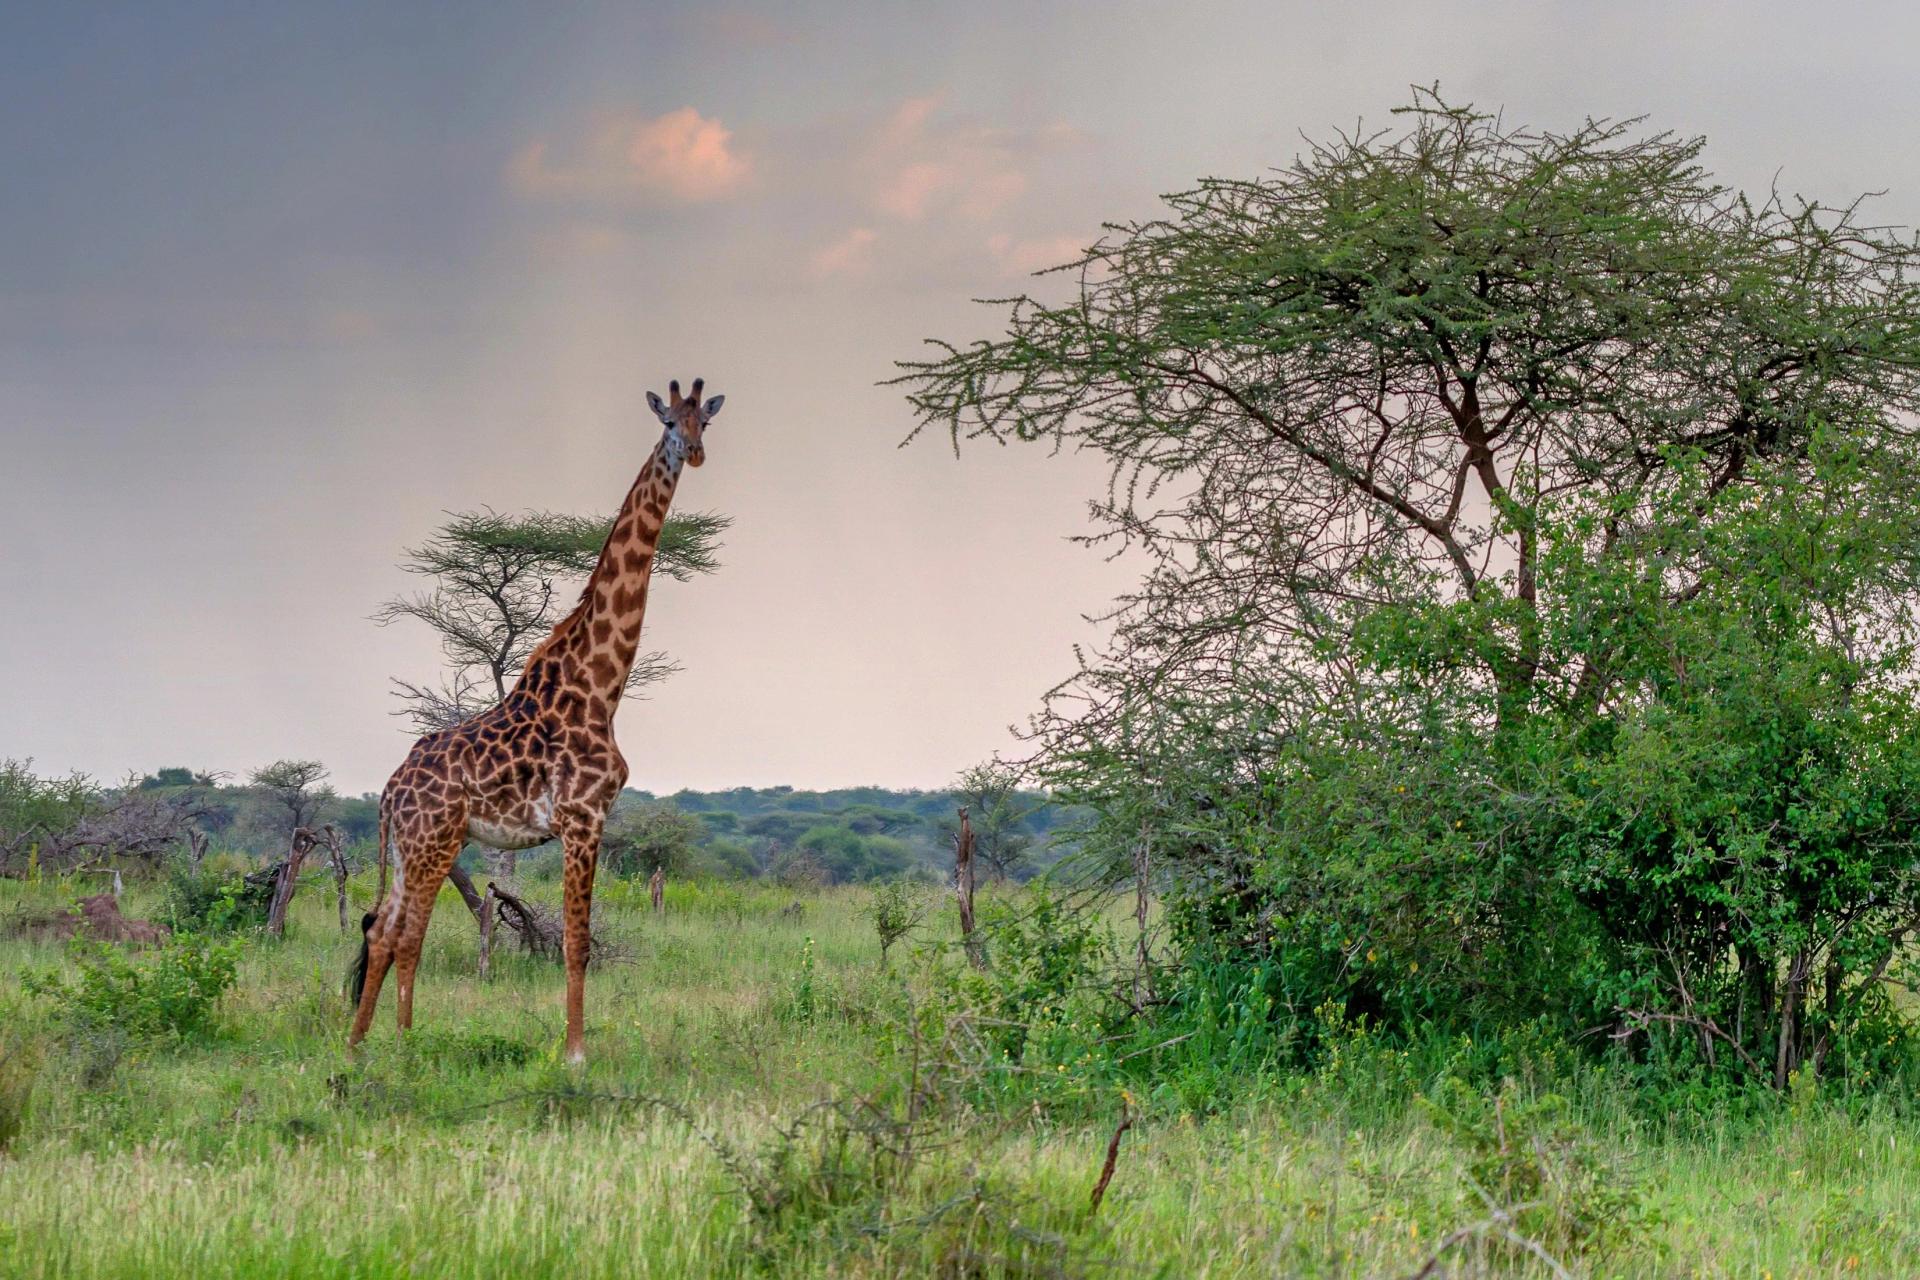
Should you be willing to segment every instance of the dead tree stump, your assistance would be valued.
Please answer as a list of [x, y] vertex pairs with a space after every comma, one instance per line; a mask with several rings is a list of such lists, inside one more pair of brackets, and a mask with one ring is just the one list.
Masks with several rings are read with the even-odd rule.
[[664, 869], [656, 866], [649, 880], [649, 887], [652, 910], [657, 914], [663, 913], [664, 879]]
[[964, 949], [970, 962], [977, 968], [986, 968], [986, 958], [980, 941], [975, 932], [974, 904], [975, 874], [973, 857], [974, 839], [967, 807], [958, 809], [959, 829], [954, 835], [955, 855], [955, 887]]
[[318, 842], [310, 830], [303, 827], [294, 830], [289, 857], [278, 867], [274, 880], [274, 888], [267, 923], [268, 931], [275, 936], [284, 936], [286, 915], [297, 885], [297, 879], [306, 855]]

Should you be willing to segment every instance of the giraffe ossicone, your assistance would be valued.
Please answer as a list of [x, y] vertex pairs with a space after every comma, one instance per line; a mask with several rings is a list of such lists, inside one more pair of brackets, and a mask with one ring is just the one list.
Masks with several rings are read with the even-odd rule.
[[[636, 655], [659, 537], [683, 467], [704, 463], [704, 431], [725, 400], [719, 395], [701, 403], [704, 382], [696, 377], [686, 398], [674, 380], [667, 401], [650, 392], [647, 398], [665, 431], [630, 488], [576, 607], [531, 655], [512, 690], [500, 705], [419, 739], [383, 791], [380, 809], [381, 906], [364, 918], [364, 938], [353, 987], [357, 1007], [347, 1043], [357, 1046], [370, 1027], [387, 970], [395, 970], [398, 1026], [411, 1027], [414, 979], [434, 901], [461, 848], [469, 839], [501, 848], [526, 848], [558, 837], [563, 846], [563, 922], [568, 1060], [584, 1061], [584, 988], [592, 890], [602, 828], [627, 778], [627, 767], [614, 738], [612, 722]], [[395, 871], [390, 891], [386, 883], [389, 860]]]

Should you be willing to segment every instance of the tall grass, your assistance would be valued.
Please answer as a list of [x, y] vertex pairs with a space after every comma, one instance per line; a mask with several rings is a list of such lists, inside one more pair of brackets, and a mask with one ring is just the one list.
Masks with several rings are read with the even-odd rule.
[[[357, 938], [339, 933], [327, 894], [297, 898], [286, 941], [251, 940], [211, 1031], [187, 1041], [128, 1041], [62, 1023], [19, 989], [18, 972], [69, 963], [59, 945], [0, 940], [1, 1078], [32, 1081], [0, 1168], [0, 1276], [440, 1276], [1409, 1275], [1488, 1211], [1466, 1174], [1486, 1153], [1417, 1102], [1469, 1049], [1423, 1056], [1350, 1034], [1313, 1069], [1264, 1070], [1249, 1038], [1223, 1017], [1214, 1054], [1232, 1056], [1237, 1090], [1208, 1082], [1211, 1110], [1186, 1105], [1179, 1090], [1132, 1102], [1146, 1111], [1121, 1146], [1116, 1177], [1096, 1215], [1086, 1202], [1123, 1100], [1097, 1079], [1071, 1108], [1032, 1102], [954, 1113], [940, 1143], [880, 1177], [849, 1162], [844, 1136], [798, 1124], [822, 1098], [904, 1097], [903, 1007], [947, 960], [923, 954], [883, 974], [866, 894], [845, 889], [801, 896], [761, 886], [670, 884], [663, 917], [647, 911], [644, 890], [609, 882], [596, 903], [634, 958], [589, 974], [589, 1068], [577, 1078], [560, 1064], [562, 976], [549, 963], [498, 953], [490, 982], [475, 979], [475, 930], [455, 897], [441, 902], [418, 981], [415, 1035], [396, 1039], [390, 991], [363, 1056], [346, 1055], [341, 978]], [[1765, 1111], [1651, 1118], [1606, 1071], [1515, 1067], [1520, 1094], [1559, 1092], [1586, 1154], [1639, 1199], [1632, 1231], [1614, 1246], [1561, 1261], [1573, 1275], [1857, 1276], [1920, 1273], [1920, 1126], [1891, 1099], [1831, 1100], [1806, 1091]], [[1441, 1259], [1445, 1275], [1550, 1275], [1545, 1262], [1488, 1231], [1467, 1233]], [[0, 918], [20, 890], [0, 882]]]

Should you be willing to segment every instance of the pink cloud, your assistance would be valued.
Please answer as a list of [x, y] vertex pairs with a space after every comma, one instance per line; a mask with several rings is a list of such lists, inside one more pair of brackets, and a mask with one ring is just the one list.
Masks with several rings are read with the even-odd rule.
[[750, 159], [735, 148], [732, 131], [689, 106], [656, 117], [644, 118], [621, 114], [604, 117], [571, 147], [560, 153], [546, 138], [532, 141], [515, 154], [508, 166], [510, 185], [525, 195], [557, 199], [632, 199], [650, 203], [691, 204], [718, 200], [741, 190], [751, 174]]
[[922, 134], [928, 120], [940, 104], [941, 96], [936, 94], [906, 99], [890, 116], [878, 135], [881, 146], [894, 147], [909, 145]]
[[997, 130], [975, 123], [940, 119], [941, 97], [930, 95], [907, 99], [894, 109], [873, 135], [869, 162], [875, 175], [871, 198], [872, 206], [887, 217], [911, 223], [946, 214], [977, 223], [989, 219], [1019, 198], [1029, 186], [1028, 166], [1044, 150], [1073, 140], [1078, 135], [1058, 124], [1036, 131]]
[[816, 251], [809, 260], [809, 273], [816, 279], [824, 280], [836, 276], [863, 274], [871, 266], [872, 248], [878, 237], [874, 231], [865, 227], [855, 227], [842, 237]]
[[924, 217], [934, 196], [954, 182], [956, 175], [952, 165], [930, 162], [922, 162], [908, 165], [886, 177], [875, 197], [877, 207], [891, 216], [915, 222]]

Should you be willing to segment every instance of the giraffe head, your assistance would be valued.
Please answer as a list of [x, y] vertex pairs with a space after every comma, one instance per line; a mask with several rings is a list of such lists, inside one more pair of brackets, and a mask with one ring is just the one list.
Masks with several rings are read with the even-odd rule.
[[683, 399], [677, 379], [669, 383], [670, 399], [664, 403], [656, 393], [648, 392], [648, 403], [667, 429], [669, 449], [676, 452], [691, 466], [698, 467], [704, 462], [704, 429], [724, 404], [724, 395], [717, 395], [701, 403], [703, 380], [696, 377], [691, 386], [691, 394]]

